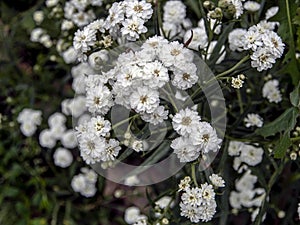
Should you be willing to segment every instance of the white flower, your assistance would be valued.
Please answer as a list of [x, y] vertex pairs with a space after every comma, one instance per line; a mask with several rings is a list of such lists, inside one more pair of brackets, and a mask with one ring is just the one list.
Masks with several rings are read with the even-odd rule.
[[189, 183], [191, 182], [191, 178], [189, 176], [185, 176], [187, 177], [183, 177], [185, 178], [181, 180], [179, 185], [178, 186], [179, 188], [178, 192], [182, 191], [186, 191], [185, 190], [190, 188], [190, 184]]
[[254, 188], [254, 186], [257, 181], [257, 176], [251, 174], [251, 170], [247, 170], [243, 176], [236, 182], [236, 189], [241, 192], [248, 190], [253, 190]]
[[127, 2], [126, 11], [126, 16], [128, 17], [132, 17], [136, 16], [145, 20], [147, 20], [151, 18], [153, 11], [151, 7], [151, 4], [143, 0], [142, 1], [134, 0], [133, 1], [129, 1]]
[[274, 57], [279, 58], [282, 56], [284, 49], [285, 44], [283, 43], [281, 39], [278, 35], [278, 34], [273, 31], [268, 31], [270, 32], [266, 32], [262, 37], [263, 42], [265, 46], [274, 56]]
[[91, 118], [90, 122], [88, 123], [88, 127], [89, 131], [94, 133], [98, 135], [98, 136], [102, 136], [104, 137], [110, 132], [111, 128], [111, 123], [107, 120], [103, 119], [105, 118], [101, 116], [99, 116]]
[[203, 222], [207, 222], [211, 220], [212, 220], [213, 216], [215, 215], [216, 211], [217, 204], [216, 204], [215, 200], [213, 200], [208, 204], [200, 207], [201, 211], [200, 216], [200, 218], [202, 221]]
[[83, 133], [80, 138], [79, 140], [79, 144], [80, 150], [81, 155], [86, 162], [88, 164], [92, 164], [100, 161], [103, 153], [103, 151], [105, 151], [106, 146], [105, 139], [89, 133]]
[[159, 99], [159, 95], [158, 91], [149, 89], [150, 88], [144, 87], [139, 87], [131, 94], [130, 99], [130, 105], [132, 109], [139, 113], [150, 113], [154, 112], [157, 108], [159, 104], [160, 100]]
[[177, 113], [175, 115], [172, 120], [172, 124], [175, 131], [179, 134], [183, 136], [186, 136], [192, 134], [192, 133], [197, 127], [201, 118], [196, 111], [186, 108], [187, 109], [182, 109]]
[[141, 47], [144, 51], [145, 51], [150, 55], [154, 56], [154, 57], [158, 54], [160, 50], [163, 45], [168, 43], [168, 39], [167, 41], [164, 37], [155, 35], [155, 36], [149, 38], [145, 41]]
[[104, 115], [108, 112], [113, 104], [112, 95], [110, 91], [107, 87], [102, 84], [103, 85], [98, 85], [97, 88], [94, 88], [88, 89], [87, 94], [86, 101], [86, 105], [89, 111], [89, 112], [94, 113], [100, 113], [98, 114]]
[[260, 73], [262, 70], [266, 70], [272, 68], [272, 67], [275, 62], [275, 58], [273, 54], [265, 49], [266, 48], [259, 48], [258, 50], [254, 52], [251, 56], [251, 65], [253, 68], [257, 68], [257, 69]]
[[71, 149], [76, 147], [78, 143], [77, 144], [77, 139], [74, 131], [72, 130], [67, 130], [63, 135], [60, 140], [61, 140], [62, 145], [66, 148], [70, 148]]
[[57, 5], [59, 0], [46, 0], [45, 3], [48, 8], [49, 6], [49, 8]]
[[232, 76], [231, 82], [231, 86], [236, 89], [240, 89], [243, 85], [244, 81], [238, 77], [237, 78], [233, 77]]
[[180, 161], [181, 162], [189, 162], [193, 161], [199, 157], [200, 153], [200, 149], [192, 144], [190, 140], [188, 138], [182, 137], [178, 137], [172, 141], [171, 145], [170, 145], [173, 150], [174, 148], [174, 153], [176, 154]]
[[261, 162], [263, 157], [263, 152], [264, 152], [262, 148], [253, 146], [251, 145], [244, 145], [243, 149], [242, 149], [240, 157], [241, 161], [246, 163], [251, 166], [255, 166]]
[[53, 136], [52, 132], [48, 129], [46, 129], [42, 131], [39, 136], [39, 142], [42, 147], [46, 147], [51, 149], [52, 148], [56, 145], [56, 140]]
[[125, 19], [122, 23], [123, 27], [121, 29], [122, 36], [127, 38], [128, 40], [133, 41], [137, 40], [139, 38], [139, 34], [145, 33], [148, 31], [147, 27], [144, 26], [144, 20], [136, 16], [133, 16], [133, 17], [129, 19]]
[[276, 15], [279, 10], [279, 7], [278, 6], [274, 6], [274, 7], [269, 8], [267, 11], [265, 15], [265, 19], [268, 20], [272, 17]]
[[81, 52], [86, 52], [91, 49], [91, 47], [95, 45], [96, 41], [96, 30], [91, 29], [88, 27], [84, 27], [83, 30], [77, 30], [74, 35], [73, 45], [76, 51]]
[[102, 6], [103, 2], [103, 0], [89, 0], [91, 5], [94, 6]]
[[33, 14], [33, 18], [37, 25], [41, 24], [42, 23], [44, 19], [44, 15], [43, 11], [35, 11]]
[[205, 184], [201, 184], [200, 192], [202, 197], [202, 204], [205, 205], [209, 205], [215, 198], [215, 193], [212, 185], [211, 185], [207, 183], [203, 183]]
[[212, 184], [217, 187], [225, 187], [225, 183], [224, 179], [220, 176], [216, 174], [213, 174], [209, 176], [209, 178]]
[[138, 219], [140, 215], [140, 212], [139, 208], [138, 208], [134, 206], [131, 207], [130, 207], [125, 210], [124, 217], [125, 222], [129, 224], [133, 224], [133, 223], [137, 222]]
[[62, 56], [65, 62], [65, 63], [69, 64], [75, 62], [77, 58], [77, 54], [73, 46], [69, 47], [66, 51], [62, 52]]
[[174, 71], [174, 76], [172, 80], [172, 84], [176, 87], [182, 90], [185, 90], [192, 87], [198, 80], [197, 72], [197, 68], [195, 64], [191, 63], [185, 63], [184, 66], [182, 65], [179, 70], [177, 67]]
[[67, 30], [69, 30], [73, 28], [74, 27], [74, 23], [72, 21], [68, 20], [63, 20], [61, 25], [61, 29], [62, 31]]
[[95, 194], [97, 190], [95, 186], [95, 182], [91, 182], [88, 178], [88, 175], [84, 174], [81, 173], [81, 174], [76, 175], [72, 178], [71, 185], [73, 189], [75, 192], [79, 192], [82, 195], [86, 197], [93, 197]]
[[164, 106], [160, 106], [152, 113], [145, 113], [141, 115], [141, 118], [145, 121], [150, 123], [154, 125], [156, 125], [163, 122], [164, 120], [168, 119], [168, 115], [169, 111], [167, 110], [165, 110]]
[[174, 203], [172, 197], [168, 196], [163, 196], [163, 197], [156, 201], [155, 204], [156, 205], [160, 207], [162, 209], [164, 209], [169, 206], [171, 209], [174, 205]]
[[20, 129], [22, 133], [23, 134], [28, 137], [32, 136], [36, 131], [37, 127], [33, 123], [29, 122], [25, 122], [21, 124]]
[[70, 166], [73, 161], [73, 154], [72, 156], [71, 152], [64, 148], [57, 148], [55, 152], [54, 153], [53, 157], [54, 159], [54, 163], [55, 165], [60, 167], [65, 168], [69, 166]]
[[250, 113], [246, 115], [248, 116], [244, 118], [245, 126], [248, 127], [254, 126], [258, 127], [262, 127], [263, 125], [263, 120], [258, 114]]
[[[184, 41], [185, 43], [192, 37], [192, 39], [191, 41], [187, 47], [193, 49], [197, 51], [200, 49], [204, 49], [206, 46], [208, 42], [208, 39], [205, 28], [204, 29], [199, 27], [198, 27], [187, 31], [184, 36]], [[192, 32], [193, 32], [193, 36], [192, 36]]]
[[193, 188], [188, 188], [184, 190], [186, 191], [182, 194], [181, 199], [184, 204], [194, 206], [199, 206], [201, 205], [203, 201], [202, 196], [202, 189], [198, 188], [199, 187], [195, 187]]
[[248, 32], [244, 29], [238, 28], [236, 28], [229, 33], [228, 37], [229, 47], [231, 51], [238, 51], [240, 52], [244, 50], [244, 42], [245, 34]]
[[163, 87], [169, 80], [168, 69], [162, 65], [163, 64], [156, 60], [154, 62], [146, 63], [144, 67], [143, 66], [143, 71], [147, 79], [144, 83], [148, 86], [152, 88], [157, 89]]
[[260, 8], [260, 4], [256, 2], [252, 1], [248, 1], [244, 3], [244, 9], [246, 9], [248, 11], [255, 12], [259, 10]]
[[262, 37], [261, 33], [252, 30], [248, 30], [244, 36], [243, 41], [244, 39], [244, 48], [245, 50], [252, 49], [254, 51], [255, 51], [260, 47], [263, 45], [262, 38]]
[[177, 0], [173, 0], [171, 1], [167, 1], [163, 8], [164, 13], [163, 14], [163, 21], [175, 24], [181, 24], [184, 19], [185, 19], [186, 15], [186, 6], [181, 1]]
[[49, 115], [48, 122], [49, 126], [52, 127], [56, 127], [56, 126], [65, 124], [66, 120], [66, 118], [63, 114], [59, 112], [55, 112], [55, 113], [50, 116]]
[[103, 152], [101, 158], [102, 161], [114, 161], [118, 155], [118, 154], [121, 149], [121, 147], [119, 145], [119, 141], [118, 141], [114, 139], [109, 139], [109, 140], [106, 144], [105, 150]]
[[241, 202], [241, 194], [239, 192], [233, 191], [231, 192], [230, 193], [229, 198], [229, 202], [232, 208], [239, 209], [243, 208], [242, 207]]
[[144, 144], [142, 140], [134, 140], [131, 146], [133, 150], [135, 150], [137, 152], [144, 151]]
[[58, 123], [55, 125], [50, 126], [50, 130], [52, 134], [52, 137], [56, 139], [56, 140], [60, 140], [62, 137], [66, 129], [66, 126], [63, 124]]
[[244, 147], [244, 143], [243, 142], [235, 141], [231, 141], [229, 142], [228, 151], [228, 155], [233, 156], [238, 156], [243, 148]]
[[199, 208], [195, 206], [193, 206], [189, 204], [185, 204], [182, 202], [180, 202], [180, 211], [181, 209], [180, 215], [189, 218], [191, 222], [196, 223], [198, 223], [200, 220], [201, 215], [200, 214]]
[[243, 14], [243, 6], [241, 0], [231, 0], [232, 3], [235, 9], [235, 11], [234, 18], [237, 19]]
[[33, 42], [37, 42], [39, 41], [41, 36], [45, 33], [45, 29], [44, 31], [43, 29], [38, 27], [39, 28], [34, 28], [31, 32], [30, 40]]
[[124, 7], [123, 2], [114, 2], [109, 10], [109, 16], [106, 18], [104, 27], [107, 29], [109, 29], [116, 26], [119, 23], [124, 20]]
[[194, 146], [195, 145], [199, 145], [201, 149], [204, 153], [207, 153], [211, 151], [215, 152], [218, 151], [221, 146], [222, 140], [218, 138], [216, 131], [209, 123], [205, 122], [200, 122], [195, 133], [193, 133], [192, 137]]
[[280, 91], [278, 87], [279, 85], [279, 81], [274, 79], [266, 82], [263, 87], [262, 92], [263, 97], [268, 99], [269, 102], [273, 102], [278, 103], [281, 101], [282, 101], [282, 97]]
[[126, 177], [125, 181], [124, 179], [124, 184], [129, 186], [133, 186], [139, 184], [140, 182], [139, 178], [135, 175], [131, 175], [133, 176]]
[[163, 64], [167, 67], [179, 65], [179, 66], [187, 62], [192, 62], [193, 58], [193, 52], [190, 50], [184, 47], [183, 44], [182, 44], [177, 41], [173, 41], [168, 44], [163, 45], [161, 49], [160, 50], [159, 57]]

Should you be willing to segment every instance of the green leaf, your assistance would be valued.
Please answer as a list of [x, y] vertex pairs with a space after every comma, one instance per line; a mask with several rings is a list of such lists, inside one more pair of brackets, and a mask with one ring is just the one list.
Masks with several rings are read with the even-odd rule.
[[295, 88], [290, 94], [290, 100], [293, 106], [298, 107], [300, 107], [300, 81], [297, 86]]
[[190, 6], [190, 8], [194, 11], [198, 18], [199, 20], [201, 17], [201, 13], [199, 5], [197, 1], [189, 0], [185, 3]]
[[299, 117], [299, 109], [292, 107], [293, 108], [289, 108], [277, 118], [273, 121], [256, 130], [255, 133], [264, 137], [268, 137], [269, 136], [274, 135], [279, 132], [286, 131], [290, 131], [295, 127], [297, 120], [298, 115]]
[[285, 132], [283, 136], [276, 142], [274, 152], [274, 157], [277, 158], [282, 158], [284, 157], [287, 150], [291, 145], [292, 143], [289, 136], [289, 132]]

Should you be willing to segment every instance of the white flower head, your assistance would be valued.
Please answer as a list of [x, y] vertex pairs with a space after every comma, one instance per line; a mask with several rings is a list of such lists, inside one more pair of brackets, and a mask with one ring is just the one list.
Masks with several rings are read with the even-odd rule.
[[174, 129], [179, 135], [186, 136], [190, 135], [194, 131], [195, 131], [200, 122], [201, 118], [196, 111], [186, 108], [187, 109], [182, 109], [176, 114], [175, 115], [172, 120], [172, 124]]
[[185, 137], [178, 137], [172, 141], [171, 145], [170, 145], [173, 150], [174, 148], [174, 152], [182, 163], [186, 162], [190, 162], [195, 160], [199, 157], [200, 153], [200, 149], [192, 144], [190, 139]]
[[209, 178], [212, 184], [216, 187], [225, 187], [225, 183], [224, 179], [220, 176], [216, 174], [213, 174], [209, 176]]
[[194, 146], [195, 145], [199, 145], [199, 146], [203, 152], [203, 153], [207, 153], [211, 151], [215, 152], [219, 150], [221, 146], [222, 140], [218, 138], [216, 131], [208, 122], [200, 122], [195, 133], [193, 133], [192, 137]]
[[262, 127], [263, 125], [263, 120], [258, 114], [252, 113], [250, 113], [244, 118], [245, 126], [248, 127], [254, 126], [258, 127]]
[[54, 163], [55, 165], [60, 167], [65, 168], [69, 166], [70, 166], [73, 161], [73, 156], [70, 151], [64, 148], [57, 148], [55, 152], [54, 153], [53, 157], [54, 159]]
[[260, 4], [254, 1], [248, 1], [244, 3], [244, 9], [248, 10], [246, 11], [254, 12], [258, 11], [260, 8], [261, 7]]
[[149, 88], [145, 87], [139, 87], [131, 94], [130, 99], [130, 105], [132, 109], [139, 113], [151, 113], [155, 111], [159, 105], [160, 100], [159, 99], [159, 94], [157, 90], [153, 90]]

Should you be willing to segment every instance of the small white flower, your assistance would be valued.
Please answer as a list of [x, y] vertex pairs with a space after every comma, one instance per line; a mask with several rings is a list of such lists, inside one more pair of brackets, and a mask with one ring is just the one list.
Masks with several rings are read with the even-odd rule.
[[265, 15], [265, 19], [268, 20], [272, 17], [276, 15], [278, 13], [279, 9], [279, 7], [278, 6], [274, 6], [274, 7], [269, 8], [266, 13]]
[[173, 127], [176, 132], [181, 135], [184, 136], [190, 135], [196, 128], [199, 124], [199, 122], [201, 119], [197, 112], [188, 108], [184, 109], [182, 109], [173, 117], [172, 122]]
[[28, 137], [33, 136], [37, 129], [36, 125], [32, 124], [34, 123], [29, 122], [25, 122], [21, 124], [20, 129], [22, 133], [23, 134]]
[[182, 202], [180, 202], [180, 215], [189, 218], [191, 222], [196, 223], [198, 223], [200, 220], [200, 212], [198, 207], [190, 205], [191, 204], [185, 204]]
[[185, 19], [186, 15], [186, 5], [181, 2], [182, 1], [177, 0], [173, 0], [171, 1], [167, 1], [163, 8], [164, 13], [163, 14], [163, 21], [175, 24], [181, 24], [184, 19]]
[[254, 126], [258, 127], [262, 127], [263, 125], [263, 120], [258, 114], [250, 113], [246, 115], [248, 116], [244, 118], [245, 126], [248, 127]]
[[252, 1], [248, 1], [244, 3], [244, 9], [248, 10], [246, 11], [254, 12], [258, 11], [260, 8], [260, 4], [256, 2]]
[[194, 206], [199, 206], [201, 205], [203, 200], [202, 197], [202, 189], [198, 188], [199, 187], [196, 187], [192, 188], [187, 188], [183, 194], [182, 193], [181, 199], [184, 204]]
[[73, 45], [76, 51], [81, 52], [86, 52], [91, 49], [91, 47], [95, 45], [96, 41], [96, 30], [91, 29], [88, 27], [86, 27], [82, 30], [77, 30], [74, 35]]
[[185, 90], [192, 87], [198, 80], [197, 72], [197, 68], [195, 64], [191, 63], [185, 63], [184, 66], [180, 67], [181, 69], [176, 68], [174, 71], [174, 76], [172, 80], [172, 84], [176, 87], [182, 90]]
[[132, 17], [136, 16], [143, 19], [147, 20], [151, 18], [153, 11], [150, 3], [145, 2], [147, 1], [141, 0], [143, 1], [134, 0], [132, 1], [128, 1], [126, 8], [126, 16], [128, 17]]
[[231, 141], [229, 142], [228, 151], [228, 155], [233, 156], [238, 156], [243, 148], [244, 147], [244, 143], [243, 142], [235, 141]]
[[108, 60], [108, 51], [106, 50], [102, 50], [95, 52], [91, 54], [88, 58], [89, 65], [94, 69], [97, 70], [101, 70], [104, 65]]
[[278, 87], [279, 85], [279, 81], [274, 79], [266, 82], [263, 87], [262, 92], [263, 97], [268, 99], [269, 102], [280, 103], [278, 102], [282, 101], [282, 97], [280, 91]]
[[64, 148], [57, 148], [55, 152], [54, 153], [53, 157], [54, 159], [54, 163], [55, 165], [60, 167], [65, 168], [69, 166], [70, 166], [73, 161], [73, 154], [72, 156], [71, 152]]
[[179, 137], [175, 139], [174, 139], [170, 145], [173, 150], [174, 148], [174, 153], [176, 154], [180, 161], [181, 162], [190, 162], [195, 160], [199, 157], [200, 153], [200, 149], [192, 144], [190, 140], [187, 138], [183, 137]]
[[174, 205], [173, 199], [169, 196], [163, 196], [163, 197], [156, 201], [155, 204], [156, 205], [160, 207], [162, 209], [164, 209], [169, 206], [171, 209]]
[[56, 140], [53, 136], [52, 132], [48, 129], [46, 129], [42, 131], [39, 136], [39, 142], [42, 147], [46, 147], [51, 149], [52, 148], [56, 145]]
[[209, 178], [213, 185], [217, 187], [225, 187], [225, 183], [224, 179], [220, 176], [216, 174], [213, 174], [209, 176]]
[[136, 16], [133, 16], [133, 17], [129, 19], [125, 19], [122, 23], [123, 28], [122, 26], [121, 30], [122, 36], [127, 38], [128, 40], [133, 41], [137, 40], [138, 39], [140, 34], [145, 33], [148, 31], [147, 27], [144, 26], [144, 20]]
[[183, 191], [190, 188], [190, 186], [191, 178], [189, 176], [185, 176], [187, 177], [183, 177], [185, 178], [181, 180], [179, 185], [178, 186], [179, 188], [178, 192]]
[[251, 166], [255, 166], [261, 162], [263, 157], [263, 149], [259, 147], [255, 147], [251, 145], [244, 145], [243, 149], [242, 149], [240, 157], [241, 161], [246, 163], [247, 164]]
[[76, 147], [78, 143], [77, 144], [77, 139], [74, 131], [73, 130], [69, 130], [67, 131], [66, 131], [63, 135], [60, 140], [61, 140], [62, 145], [66, 148], [70, 148], [71, 149]]
[[107, 87], [102, 84], [103, 85], [98, 85], [97, 88], [94, 88], [88, 89], [87, 94], [86, 101], [86, 105], [89, 111], [89, 112], [94, 113], [100, 113], [98, 114], [104, 115], [108, 112], [113, 104], [112, 95], [110, 91]]
[[265, 48], [259, 48], [258, 50], [254, 52], [251, 56], [251, 66], [254, 68], [258, 68], [256, 69], [260, 72], [264, 70], [270, 69], [276, 61], [275, 60], [275, 56]]
[[130, 99], [130, 104], [131, 108], [135, 110], [139, 113], [151, 113], [155, 111], [159, 105], [160, 100], [159, 99], [159, 95], [158, 91], [154, 90], [149, 89], [151, 88], [143, 87], [139, 87], [131, 94]]
[[240, 52], [244, 50], [244, 42], [245, 34], [248, 32], [244, 29], [238, 28], [236, 28], [229, 33], [228, 37], [229, 47], [231, 51], [238, 51]]
[[236, 89], [240, 89], [243, 85], [244, 81], [238, 77], [237, 78], [233, 77], [232, 76], [231, 82], [231, 86]]
[[221, 146], [222, 140], [218, 138], [216, 131], [209, 123], [205, 122], [200, 122], [195, 133], [193, 133], [192, 137], [194, 146], [195, 145], [199, 145], [199, 146], [203, 152], [203, 153], [207, 153], [211, 151], [215, 152], [219, 150]]
[[134, 206], [133, 206], [131, 207], [130, 207], [125, 210], [124, 217], [125, 222], [129, 224], [133, 224], [133, 223], [137, 222], [139, 215], [140, 217], [140, 212], [139, 208], [138, 208]]

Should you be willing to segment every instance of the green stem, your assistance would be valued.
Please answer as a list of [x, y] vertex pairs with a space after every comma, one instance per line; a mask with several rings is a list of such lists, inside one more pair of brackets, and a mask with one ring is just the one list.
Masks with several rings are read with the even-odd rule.
[[248, 55], [243, 58], [236, 64], [231, 68], [217, 75], [216, 76], [215, 78], [217, 79], [228, 74], [233, 72], [235, 70], [241, 65], [245, 62], [250, 58], [250, 55]]
[[125, 119], [119, 122], [112, 126], [112, 130], [124, 124], [130, 120], [131, 119], [137, 118], [139, 115], [140, 114], [137, 114], [133, 116]]
[[195, 168], [196, 164], [194, 163], [192, 164], [191, 165], [191, 173], [193, 181], [196, 187], [198, 187], [198, 185], [196, 175]]
[[289, 139], [293, 142], [299, 141], [300, 140], [300, 136], [298, 137], [291, 138]]
[[256, 219], [255, 221], [255, 225], [261, 225], [262, 223], [262, 219], [265, 213], [267, 206], [266, 202], [268, 197], [269, 197], [271, 190], [274, 184], [282, 172], [285, 166], [285, 165], [288, 161], [287, 157], [286, 159], [285, 157], [284, 159], [281, 163], [281, 164], [275, 171], [271, 177], [268, 184], [265, 197], [263, 201], [260, 209], [259, 214]]
[[240, 91], [238, 88], [237, 92], [237, 96], [240, 109], [240, 113], [243, 114], [244, 110], [243, 108], [243, 104]]

